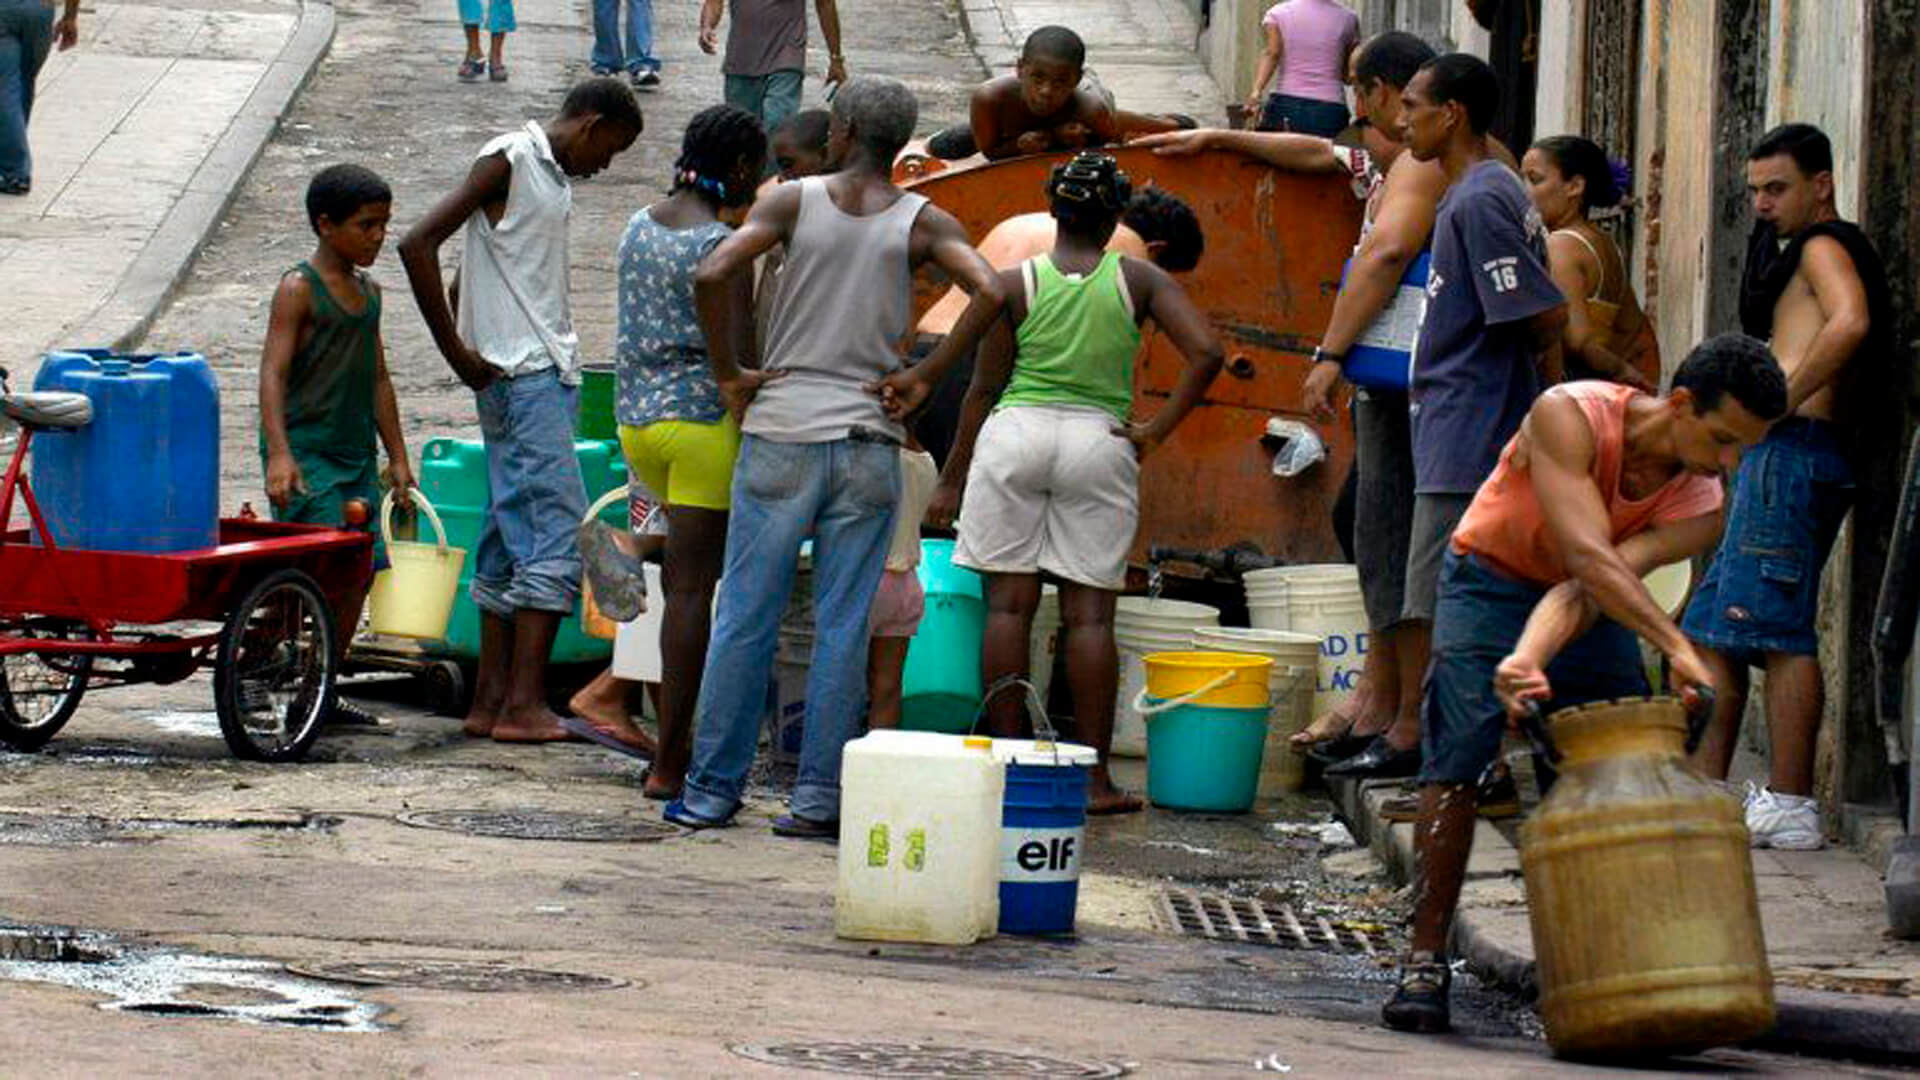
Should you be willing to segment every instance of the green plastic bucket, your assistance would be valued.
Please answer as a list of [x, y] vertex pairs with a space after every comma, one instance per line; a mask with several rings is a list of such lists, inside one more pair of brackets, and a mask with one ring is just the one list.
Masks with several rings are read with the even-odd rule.
[[616, 440], [618, 436], [615, 414], [616, 376], [614, 367], [585, 366], [581, 370], [581, 383], [578, 401], [579, 410], [576, 423], [576, 437], [585, 440]]
[[1239, 814], [1252, 808], [1256, 797], [1269, 716], [1267, 707], [1221, 707], [1171, 703], [1146, 696], [1143, 691], [1134, 705], [1146, 716], [1147, 737], [1148, 797], [1154, 805], [1165, 809]]
[[983, 585], [977, 573], [951, 564], [954, 541], [943, 539], [924, 539], [918, 574], [926, 596], [924, 613], [916, 635], [911, 639], [902, 678], [902, 728], [956, 734], [970, 732], [982, 698], [980, 658], [986, 615]]

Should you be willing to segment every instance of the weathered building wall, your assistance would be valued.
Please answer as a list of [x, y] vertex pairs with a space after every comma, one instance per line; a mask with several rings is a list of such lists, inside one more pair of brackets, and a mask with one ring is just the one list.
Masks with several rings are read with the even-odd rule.
[[1769, 33], [1766, 126], [1793, 121], [1812, 123], [1828, 133], [1834, 146], [1837, 199], [1841, 216], [1857, 221], [1862, 176], [1866, 30], [1864, 6], [1855, 0], [1772, 0]]

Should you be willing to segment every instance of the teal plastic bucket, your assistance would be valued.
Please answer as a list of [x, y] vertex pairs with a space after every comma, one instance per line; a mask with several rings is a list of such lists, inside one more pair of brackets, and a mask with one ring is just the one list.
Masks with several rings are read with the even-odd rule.
[[1237, 814], [1251, 810], [1256, 797], [1270, 709], [1263, 707], [1166, 706], [1164, 701], [1142, 695], [1145, 712], [1160, 707], [1166, 711], [1150, 712], [1146, 719], [1147, 735], [1148, 797], [1155, 806], [1167, 809]]
[[951, 565], [954, 541], [945, 539], [924, 539], [917, 573], [926, 595], [925, 610], [916, 635], [910, 641], [902, 682], [902, 725], [904, 729], [958, 734], [970, 731], [982, 697], [980, 657], [986, 614], [983, 583], [976, 572]]

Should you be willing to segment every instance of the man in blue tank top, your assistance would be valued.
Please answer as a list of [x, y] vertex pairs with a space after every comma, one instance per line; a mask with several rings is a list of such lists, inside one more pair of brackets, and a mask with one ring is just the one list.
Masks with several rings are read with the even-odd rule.
[[[796, 571], [801, 543], [811, 536], [816, 625], [800, 768], [788, 814], [774, 823], [781, 835], [830, 837], [838, 834], [840, 749], [858, 730], [865, 701], [869, 609], [884, 566], [899, 489], [898, 447], [905, 433], [895, 418], [918, 407], [956, 357], [971, 349], [999, 312], [1004, 290], [954, 217], [890, 183], [891, 163], [913, 132], [918, 102], [897, 80], [866, 76], [848, 82], [833, 101], [827, 156], [832, 175], [777, 186], [757, 201], [746, 223], [702, 261], [695, 290], [710, 358], [723, 397], [744, 431], [733, 479], [724, 576], [697, 710], [695, 751], [682, 798], [667, 804], [666, 818], [695, 828], [728, 824], [738, 808], [756, 745], [779, 623]], [[912, 272], [931, 260], [974, 297], [945, 344], [924, 362], [928, 377], [902, 371], [895, 345], [909, 330]], [[762, 368], [752, 366], [752, 307], [731, 283], [778, 243], [788, 251], [773, 304]]]

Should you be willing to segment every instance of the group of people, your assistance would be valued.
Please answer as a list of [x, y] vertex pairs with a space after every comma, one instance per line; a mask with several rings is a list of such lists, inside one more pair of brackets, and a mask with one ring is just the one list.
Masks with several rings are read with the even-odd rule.
[[[569, 179], [593, 175], [641, 135], [641, 114], [625, 82], [598, 76], [574, 88], [556, 119], [501, 136], [480, 150], [465, 181], [413, 227], [399, 246], [416, 300], [445, 360], [476, 396], [492, 494], [471, 590], [483, 618], [481, 672], [466, 731], [508, 741], [584, 735], [652, 757], [646, 788], [670, 820], [698, 829], [729, 825], [743, 800], [783, 610], [809, 542], [815, 631], [800, 768], [780, 834], [835, 835], [840, 749], [863, 725], [898, 723], [899, 667], [922, 604], [913, 572], [921, 519], [959, 527], [954, 562], [984, 575], [989, 613], [981, 666], [995, 733], [1019, 732], [1019, 700], [997, 691], [1028, 672], [1028, 632], [1045, 574], [1059, 581], [1076, 736], [1103, 752], [1090, 792], [1094, 812], [1138, 809], [1105, 771], [1117, 680], [1112, 618], [1138, 516], [1138, 463], [1200, 402], [1222, 361], [1212, 330], [1171, 275], [1197, 264], [1205, 244], [1192, 211], [1167, 192], [1136, 191], [1110, 155], [1084, 149], [1051, 170], [1047, 214], [1008, 219], [975, 248], [956, 219], [890, 180], [918, 117], [913, 93], [889, 78], [847, 80], [826, 113], [794, 113], [772, 131], [779, 176], [765, 184], [769, 139], [760, 118], [727, 104], [702, 111], [685, 132], [669, 198], [635, 213], [619, 245], [618, 423], [633, 475], [666, 517], [664, 541], [578, 523], [586, 501], [570, 445], [579, 364], [567, 297]], [[1767, 668], [1773, 776], [1747, 796], [1754, 843], [1797, 848], [1821, 843], [1810, 772], [1821, 697], [1814, 624], [1820, 570], [1850, 500], [1849, 441], [1840, 435], [1886, 323], [1885, 277], [1860, 230], [1838, 219], [1828, 139], [1808, 125], [1786, 124], [1755, 144], [1748, 169], [1757, 222], [1742, 297], [1743, 330], [1693, 347], [1661, 394], [1659, 350], [1614, 241], [1594, 219], [1621, 202], [1627, 183], [1589, 139], [1556, 135], [1514, 154], [1487, 134], [1502, 90], [1486, 63], [1394, 31], [1355, 44], [1344, 24], [1307, 12], [1335, 34], [1359, 119], [1357, 140], [1287, 131], [1157, 130], [1137, 138], [1163, 155], [1225, 148], [1284, 168], [1346, 176], [1365, 209], [1361, 235], [1302, 389], [1308, 410], [1331, 422], [1348, 355], [1393, 304], [1415, 259], [1428, 262], [1408, 386], [1372, 382], [1355, 390], [1357, 560], [1373, 644], [1353, 709], [1321, 717], [1297, 739], [1340, 776], [1419, 776], [1414, 945], [1384, 1018], [1394, 1027], [1432, 1031], [1448, 1026], [1446, 940], [1478, 809], [1503, 782], [1494, 767], [1508, 715], [1648, 692], [1637, 640], [1660, 649], [1683, 696], [1716, 702], [1701, 766], [1726, 776], [1750, 666]], [[378, 253], [392, 199], [372, 174], [347, 165], [317, 176], [308, 207], [320, 245], [277, 294], [262, 383], [263, 454], [276, 513], [319, 521], [373, 483], [376, 433], [397, 487], [411, 479], [377, 340], [378, 291], [360, 271]], [[1126, 133], [1113, 102], [1087, 90], [1078, 36], [1052, 26], [1034, 33], [1016, 75], [977, 91], [971, 124], [933, 140], [992, 156], [1104, 144]], [[657, 745], [633, 726], [610, 676], [582, 693], [567, 724], [546, 706], [545, 657], [584, 576], [616, 619], [645, 603], [642, 560], [663, 546], [665, 604]], [[1155, 417], [1134, 415], [1133, 362], [1149, 323], [1186, 357], [1182, 379]], [[1642, 574], [1713, 550], [1715, 558], [1679, 625], [1647, 593]], [[957, 423], [918, 446], [915, 421], [970, 356]], [[935, 264], [956, 290], [911, 328], [911, 277]], [[464, 227], [460, 276], [445, 284], [438, 249]], [[345, 393], [353, 408], [323, 414], [317, 404]]]
[[[1361, 237], [1305, 385], [1308, 407], [1329, 420], [1348, 353], [1396, 298], [1407, 265], [1426, 255], [1424, 310], [1405, 391], [1374, 383], [1353, 389], [1358, 529], [1353, 540], [1373, 643], [1352, 711], [1323, 716], [1296, 738], [1338, 776], [1415, 777], [1418, 867], [1412, 952], [1384, 1016], [1390, 1026], [1427, 1032], [1448, 1026], [1446, 942], [1478, 811], [1511, 801], [1511, 781], [1496, 763], [1505, 720], [1535, 706], [1560, 707], [1648, 692], [1637, 639], [1658, 647], [1683, 698], [1714, 713], [1695, 763], [1711, 776], [1727, 777], [1752, 667], [1767, 671], [1770, 781], [1747, 787], [1746, 819], [1754, 845], [1811, 849], [1824, 841], [1811, 785], [1823, 694], [1815, 627], [1821, 571], [1852, 497], [1853, 464], [1870, 434], [1871, 368], [1886, 352], [1888, 294], [1882, 267], [1860, 229], [1838, 218], [1830, 141], [1808, 124], [1783, 124], [1751, 148], [1747, 173], [1756, 221], [1742, 289], [1741, 330], [1699, 343], [1659, 395], [1659, 345], [1628, 284], [1623, 255], [1595, 218], [1621, 201], [1625, 180], [1593, 142], [1572, 134], [1540, 139], [1517, 160], [1488, 133], [1502, 89], [1489, 66], [1465, 54], [1438, 56], [1415, 36], [1389, 32], [1358, 45], [1349, 58], [1361, 145], [1292, 132], [1190, 131], [1145, 139], [1163, 154], [1222, 147], [1292, 169], [1349, 174], [1367, 209]], [[1678, 623], [1649, 596], [1641, 575], [1710, 552], [1714, 557]]]

